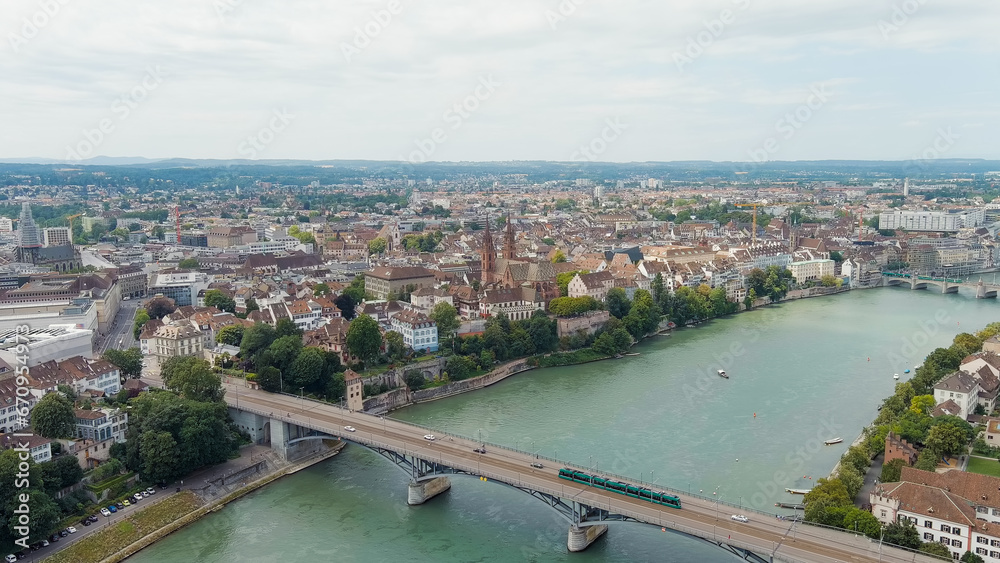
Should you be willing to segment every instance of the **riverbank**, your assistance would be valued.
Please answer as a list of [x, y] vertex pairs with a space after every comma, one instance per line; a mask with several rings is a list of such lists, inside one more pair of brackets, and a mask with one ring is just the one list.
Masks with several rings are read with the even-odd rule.
[[275, 464], [265, 473], [243, 483], [219, 498], [208, 500], [194, 489], [187, 489], [158, 504], [140, 511], [108, 528], [97, 533], [43, 560], [52, 563], [76, 563], [82, 561], [99, 561], [103, 563], [118, 563], [176, 531], [197, 521], [207, 514], [221, 510], [228, 504], [282, 477], [290, 475], [337, 455], [345, 446], [345, 442], [338, 442], [326, 451], [296, 462]]

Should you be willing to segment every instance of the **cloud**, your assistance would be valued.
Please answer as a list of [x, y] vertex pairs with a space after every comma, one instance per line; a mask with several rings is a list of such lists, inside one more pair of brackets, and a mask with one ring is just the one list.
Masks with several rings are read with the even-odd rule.
[[[710, 0], [513, 0], [509, 2], [382, 0], [251, 2], [247, 0], [187, 0], [137, 3], [120, 0], [53, 0], [59, 11], [47, 15], [36, 1], [17, 0], [0, 4], [0, 33], [6, 39], [2, 58], [0, 157], [64, 157], [65, 147], [109, 113], [116, 100], [136, 87], [151, 65], [165, 68], [169, 76], [101, 144], [103, 154], [235, 158], [240, 140], [262, 128], [273, 111], [285, 109], [298, 117], [267, 149], [267, 158], [396, 158], [442, 122], [444, 113], [473, 90], [481, 76], [492, 75], [503, 85], [439, 147], [433, 158], [458, 160], [561, 159], [598, 133], [607, 118], [622, 117], [631, 127], [602, 157], [615, 160], [738, 159], [773, 128], [776, 119], [803, 103], [812, 84], [830, 83], [837, 96], [781, 150], [799, 158], [906, 158], [914, 134], [933, 138], [935, 128], [973, 123], [952, 156], [997, 156], [998, 140], [986, 134], [1000, 123], [994, 100], [1000, 79], [993, 70], [1000, 42], [992, 27], [1000, 17], [1000, 5], [969, 0], [909, 1], [907, 14], [903, 0]], [[679, 71], [675, 54], [685, 54], [692, 41], [702, 43], [700, 53]]]

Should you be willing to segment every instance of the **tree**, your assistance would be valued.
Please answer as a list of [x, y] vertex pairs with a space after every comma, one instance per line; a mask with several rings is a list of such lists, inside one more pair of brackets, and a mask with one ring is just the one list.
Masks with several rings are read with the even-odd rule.
[[357, 304], [351, 296], [347, 292], [343, 293], [334, 300], [336, 307], [341, 311], [341, 315], [344, 319], [350, 321], [356, 316], [355, 308]]
[[[967, 550], [963, 555], [960, 560], [963, 563], [984, 563], [984, 559], [980, 556]], [[942, 546], [940, 547], [945, 547], [941, 544], [936, 544]], [[951, 557], [950, 553], [946, 556]]]
[[200, 266], [199, 261], [195, 258], [192, 257], [183, 259], [178, 262], [178, 268], [183, 269], [198, 269]]
[[378, 323], [368, 315], [362, 315], [350, 322], [347, 333], [347, 346], [351, 354], [359, 358], [367, 365], [371, 364], [377, 359], [382, 346], [382, 336]]
[[234, 346], [240, 346], [245, 330], [244, 325], [236, 324], [224, 327], [217, 333], [215, 339], [217, 343]]
[[235, 313], [236, 307], [235, 300], [231, 297], [228, 296], [221, 291], [216, 289], [213, 289], [206, 292], [204, 300], [206, 306], [211, 307], [216, 307], [222, 311], [231, 313]]
[[283, 382], [281, 373], [278, 369], [271, 366], [267, 366], [262, 368], [258, 369], [256, 381], [263, 390], [270, 392], [277, 392], [281, 391]]
[[148, 313], [145, 309], [138, 309], [135, 316], [133, 334], [135, 339], [138, 340], [141, 334], [142, 327], [151, 319]]
[[31, 425], [34, 432], [44, 437], [52, 439], [72, 437], [76, 423], [76, 418], [72, 402], [59, 392], [53, 392], [45, 395], [31, 411]]
[[162, 296], [158, 297], [155, 297], [147, 302], [145, 308], [150, 318], [156, 319], [160, 319], [165, 316], [172, 313], [176, 310], [176, 306], [174, 300]]
[[381, 254], [385, 252], [387, 247], [387, 240], [381, 237], [379, 237], [369, 241], [368, 245], [369, 255], [377, 255]]
[[412, 369], [404, 371], [404, 382], [411, 391], [416, 391], [422, 389], [426, 383], [426, 380], [419, 370]]
[[920, 452], [920, 453], [914, 467], [921, 470], [934, 472], [939, 459], [936, 453], [930, 448], [926, 448]]
[[475, 369], [475, 363], [466, 356], [457, 355], [449, 357], [445, 368], [448, 374], [448, 378], [452, 381], [458, 381], [466, 379], [470, 376]]
[[561, 297], [553, 299], [549, 304], [549, 311], [556, 316], [565, 317], [578, 315], [590, 311], [601, 309], [601, 304], [592, 297], [588, 296], [582, 297]]
[[316, 384], [320, 381], [323, 374], [325, 359], [323, 350], [315, 347], [307, 347], [300, 352], [291, 364], [288, 373], [288, 379], [293, 388], [306, 388], [314, 391]]
[[953, 338], [953, 345], [957, 350], [960, 349], [963, 353], [963, 357], [980, 351], [983, 341], [971, 334], [967, 333], [960, 333]]
[[303, 350], [303, 342], [301, 336], [290, 335], [277, 338], [267, 350], [270, 359], [267, 363], [280, 370], [282, 373], [287, 375], [292, 364]]
[[595, 352], [603, 356], [611, 356], [617, 354], [619, 350], [613, 336], [609, 332], [604, 332], [594, 341], [592, 348]]
[[897, 521], [892, 523], [885, 527], [884, 531], [883, 542], [912, 549], [919, 549], [922, 543], [920, 539], [919, 533], [911, 522], [908, 519], [904, 525]]
[[257, 352], [265, 349], [271, 345], [276, 337], [274, 328], [269, 325], [262, 323], [257, 323], [245, 330], [240, 345], [242, 358], [247, 359], [253, 357]]
[[567, 257], [564, 252], [559, 248], [555, 253], [551, 259], [551, 263], [563, 263], [567, 261]]
[[924, 442], [927, 449], [933, 450], [938, 457], [955, 455], [964, 452], [967, 441], [965, 434], [956, 426], [944, 424], [940, 424], [930, 428], [927, 437]]
[[936, 403], [933, 395], [918, 395], [920, 396], [915, 396], [911, 399], [910, 410], [916, 414], [921, 415], [929, 415]]
[[103, 359], [119, 368], [122, 377], [127, 378], [137, 378], [141, 376], [143, 356], [140, 349], [135, 346], [127, 350], [108, 349], [102, 356]]
[[882, 530], [882, 525], [876, 517], [871, 512], [854, 507], [850, 507], [845, 510], [842, 527], [848, 530], [852, 530], [865, 535], [871, 538], [879, 538]]
[[303, 330], [291, 319], [287, 318], [282, 318], [276, 323], [275, 330], [276, 337], [295, 336], [301, 338], [303, 334]]
[[327, 284], [323, 283], [318, 283], [312, 287], [312, 291], [314, 296], [319, 297], [330, 294], [331, 290]]
[[460, 326], [460, 322], [457, 309], [445, 300], [436, 304], [432, 310], [430, 316], [436, 322], [439, 340], [445, 337], [450, 338], [457, 331]]
[[164, 363], [160, 373], [166, 387], [177, 392], [187, 399], [200, 402], [218, 402], [222, 400], [224, 394], [219, 376], [212, 372], [211, 367], [206, 360], [192, 356], [186, 357], [172, 357]]
[[403, 336], [401, 333], [394, 331], [385, 332], [386, 352], [392, 361], [396, 361], [402, 359], [406, 354], [406, 349]]
[[557, 274], [556, 279], [557, 286], [559, 287], [560, 292], [560, 296], [565, 297], [568, 295], [568, 283], [577, 275], [587, 273], [586, 271], [580, 270], [579, 270]]
[[943, 544], [936, 542], [924, 542], [919, 549], [922, 552], [942, 557], [951, 558], [951, 552], [947, 546], [946, 548]]
[[896, 458], [884, 464], [878, 480], [883, 483], [898, 482], [901, 475], [901, 469], [905, 463], [903, 459]]
[[180, 473], [180, 452], [176, 441], [169, 431], [149, 431], [141, 435], [139, 449], [142, 459], [141, 474], [144, 479], [155, 482], [164, 482], [172, 480], [176, 474]]
[[605, 300], [608, 310], [612, 316], [622, 319], [628, 314], [632, 304], [627, 297], [624, 289], [615, 287], [608, 291]]

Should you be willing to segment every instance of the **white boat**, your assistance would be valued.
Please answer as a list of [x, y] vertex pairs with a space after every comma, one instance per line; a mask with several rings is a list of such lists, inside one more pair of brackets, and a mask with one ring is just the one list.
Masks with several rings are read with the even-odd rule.
[[898, 380], [900, 376], [899, 376], [898, 372], [897, 374], [893, 374], [895, 375], [893, 376], [894, 380]]
[[840, 437], [835, 438], [824, 441], [825, 446], [826, 445], [832, 445], [837, 444], [842, 442], [844, 440]]
[[786, 492], [793, 494], [800, 494], [804, 495], [810, 492], [810, 489], [805, 489], [785, 488]]
[[718, 370], [718, 375], [724, 378], [729, 378], [728, 374], [723, 370], [719, 369], [721, 370]]

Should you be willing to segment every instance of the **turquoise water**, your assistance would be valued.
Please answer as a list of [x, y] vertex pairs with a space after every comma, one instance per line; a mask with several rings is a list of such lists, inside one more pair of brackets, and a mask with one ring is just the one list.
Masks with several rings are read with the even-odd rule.
[[[801, 499], [784, 493], [784, 487], [810, 488], [815, 479], [827, 475], [853, 439], [875, 416], [878, 403], [893, 391], [893, 374], [912, 368], [936, 346], [948, 344], [956, 332], [976, 330], [1000, 317], [997, 301], [900, 289], [879, 289], [787, 303], [711, 322], [637, 345], [638, 357], [524, 373], [479, 392], [396, 411], [392, 417], [523, 449], [686, 491], [718, 494], [722, 501], [774, 512], [773, 503]], [[605, 538], [580, 555], [565, 552], [567, 523], [542, 503], [504, 485], [455, 476], [450, 492], [420, 507], [405, 506], [407, 476], [388, 461], [360, 447], [349, 447], [339, 456], [255, 492], [129, 559], [133, 562], [370, 561], [731, 561], [731, 556], [700, 541], [636, 524], [613, 524]], [[824, 447], [820, 441], [840, 436], [845, 443]], [[719, 368], [731, 374], [727, 381], [716, 374]]]

